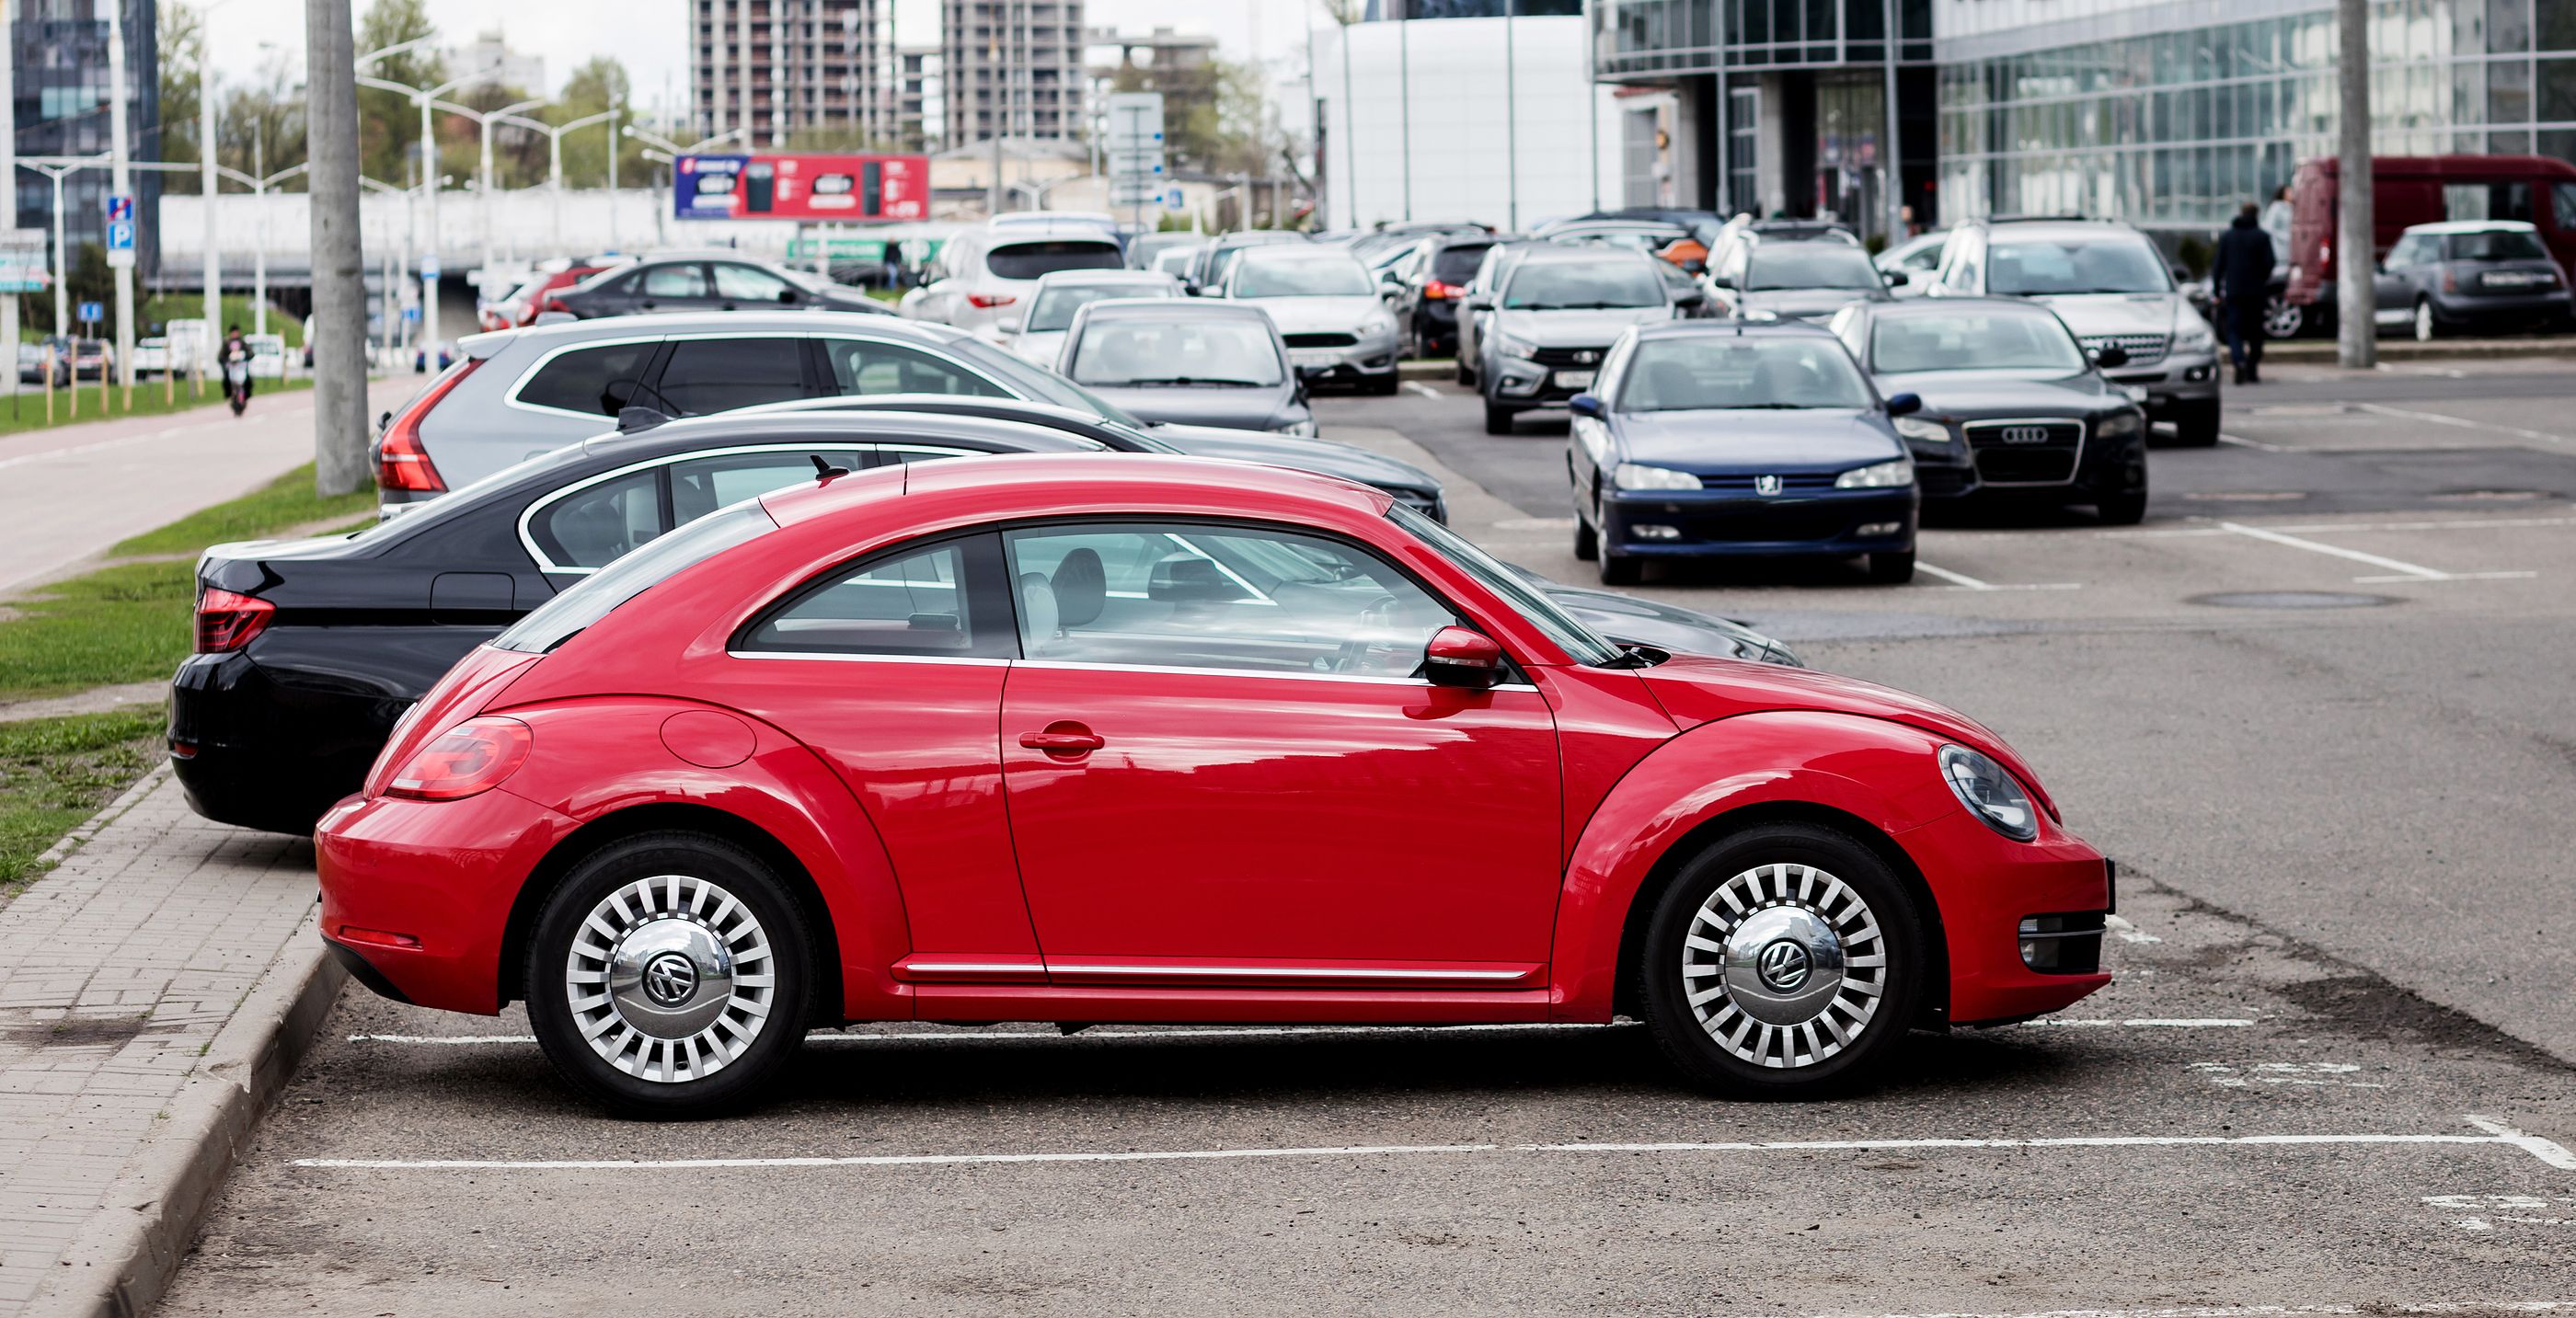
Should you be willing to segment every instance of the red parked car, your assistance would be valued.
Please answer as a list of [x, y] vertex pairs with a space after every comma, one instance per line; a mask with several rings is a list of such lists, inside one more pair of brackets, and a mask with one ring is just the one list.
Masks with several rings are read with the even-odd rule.
[[1504, 565], [1373, 489], [1281, 469], [1129, 454], [998, 457], [837, 473], [708, 515], [614, 562], [460, 662], [401, 723], [363, 788], [318, 825], [323, 934], [357, 977], [386, 996], [482, 1015], [521, 999], [549, 1059], [585, 1095], [631, 1112], [692, 1113], [752, 1096], [814, 1028], [854, 1021], [1600, 1022], [1635, 1013], [1690, 1078], [1733, 1093], [1801, 1093], [1877, 1071], [1906, 1028], [2027, 1019], [2093, 993], [2113, 875], [2102, 855], [2064, 829], [2027, 765], [1991, 731], [1916, 696], [1811, 672], [1614, 646], [1591, 635]]
[[[2576, 164], [2548, 156], [2462, 154], [2424, 157], [2373, 157], [2373, 261], [2381, 260], [2408, 227], [2460, 220], [2528, 222], [2561, 269], [2576, 269]], [[2275, 276], [2284, 281], [2285, 300], [2271, 312], [2278, 329], [2324, 328], [2332, 319], [2337, 292], [2334, 244], [2339, 240], [2339, 161], [2328, 156], [2301, 163], [2291, 184], [2292, 219], [2287, 260]]]

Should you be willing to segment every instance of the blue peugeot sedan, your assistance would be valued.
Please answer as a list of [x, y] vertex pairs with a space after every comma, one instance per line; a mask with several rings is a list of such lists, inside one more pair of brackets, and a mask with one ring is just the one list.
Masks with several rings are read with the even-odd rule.
[[1575, 555], [1596, 562], [1603, 584], [1634, 584], [1646, 561], [1736, 556], [1865, 556], [1871, 581], [1902, 584], [1913, 576], [1919, 493], [1907, 448], [1891, 419], [1920, 409], [1918, 397], [1904, 392], [1883, 400], [1840, 342], [1823, 328], [1798, 322], [1682, 321], [1629, 330], [1605, 356], [1594, 391], [1576, 397], [1568, 460], [1576, 518]]

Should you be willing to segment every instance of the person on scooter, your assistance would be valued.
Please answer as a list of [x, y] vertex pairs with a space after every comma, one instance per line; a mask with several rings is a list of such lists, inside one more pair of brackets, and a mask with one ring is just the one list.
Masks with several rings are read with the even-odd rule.
[[238, 417], [243, 413], [252, 392], [251, 363], [253, 354], [246, 342], [239, 327], [235, 325], [228, 328], [227, 337], [219, 349], [217, 358], [232, 411]]

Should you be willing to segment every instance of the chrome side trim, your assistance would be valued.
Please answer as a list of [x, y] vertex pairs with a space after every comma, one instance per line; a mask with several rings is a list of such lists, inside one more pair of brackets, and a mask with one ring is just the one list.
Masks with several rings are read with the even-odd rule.
[[1050, 963], [1046, 968], [1050, 975], [1063, 974], [1186, 977], [1279, 978], [1429, 979], [1514, 981], [1531, 978], [1538, 971], [1333, 967], [1287, 967], [1063, 965]]
[[895, 968], [902, 973], [1012, 973], [1016, 974], [1043, 973], [1047, 968], [1039, 962], [1015, 962], [1011, 963], [916, 963], [900, 964]]
[[833, 662], [1007, 666], [1015, 661], [1004, 658], [969, 656], [784, 651], [774, 652], [730, 650], [726, 652], [729, 658], [745, 660], [809, 660]]

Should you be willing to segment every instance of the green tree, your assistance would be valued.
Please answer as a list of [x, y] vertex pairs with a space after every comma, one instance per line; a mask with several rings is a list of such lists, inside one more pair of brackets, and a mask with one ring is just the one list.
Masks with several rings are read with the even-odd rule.
[[642, 142], [623, 136], [622, 128], [631, 120], [633, 101], [629, 76], [619, 61], [605, 56], [593, 58], [575, 70], [553, 102], [537, 115], [549, 124], [563, 124], [620, 106], [624, 111], [614, 124], [595, 124], [564, 136], [562, 150], [567, 188], [605, 187], [612, 128], [617, 130], [619, 181], [629, 187], [640, 186], [649, 176]]
[[[362, 85], [358, 92], [361, 173], [399, 186], [415, 179], [410, 164], [418, 139], [418, 110], [407, 95]], [[427, 0], [375, 0], [358, 27], [355, 44], [360, 55], [401, 43], [435, 36], [438, 30], [428, 14]], [[435, 87], [449, 76], [435, 44], [425, 45], [374, 61], [360, 72], [394, 83], [421, 88]]]
[[[84, 302], [112, 302], [114, 295], [114, 278], [100, 242], [82, 242], [75, 248], [71, 270], [65, 281], [67, 300], [73, 304], [73, 313], [77, 315], [77, 304]], [[73, 332], [79, 333], [76, 325]]]
[[[254, 176], [273, 175], [306, 160], [306, 109], [302, 86], [293, 80], [284, 64], [273, 61], [262, 70], [261, 82], [226, 92], [218, 107], [217, 163]], [[302, 190], [300, 179], [284, 190]]]
[[157, 22], [159, 83], [158, 98], [162, 122], [158, 129], [159, 159], [170, 162], [195, 163], [202, 159], [198, 141], [199, 116], [205, 46], [202, 17], [194, 7], [166, 1], [160, 5]]
[[[502, 122], [493, 125], [495, 187], [504, 190], [523, 188], [545, 180], [548, 150], [543, 135]], [[442, 114], [434, 121], [445, 171], [461, 181], [480, 179], [482, 124], [459, 115]], [[461, 89], [441, 99], [488, 113], [531, 99], [535, 93], [510, 85], [485, 84]]]

